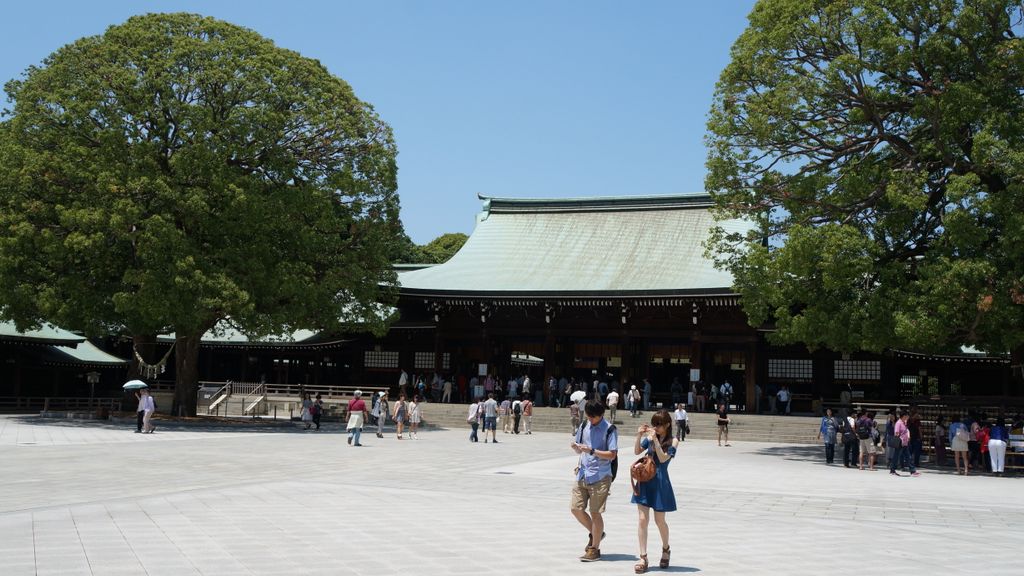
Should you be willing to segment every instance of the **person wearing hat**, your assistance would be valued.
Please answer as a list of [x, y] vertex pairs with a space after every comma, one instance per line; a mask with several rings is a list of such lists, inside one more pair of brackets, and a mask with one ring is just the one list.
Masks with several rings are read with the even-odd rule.
[[353, 394], [353, 399], [349, 401], [348, 407], [349, 417], [347, 425], [347, 431], [349, 435], [348, 440], [348, 445], [362, 446], [360, 442], [361, 431], [367, 416], [366, 403], [361, 399], [362, 394], [362, 390], [355, 390]]
[[377, 420], [377, 429], [376, 436], [379, 438], [383, 438], [383, 425], [389, 414], [389, 407], [386, 392], [382, 391], [378, 391], [378, 400], [375, 409]]
[[628, 396], [630, 411], [632, 417], [637, 417], [640, 407], [641, 395], [636, 385], [632, 385]]

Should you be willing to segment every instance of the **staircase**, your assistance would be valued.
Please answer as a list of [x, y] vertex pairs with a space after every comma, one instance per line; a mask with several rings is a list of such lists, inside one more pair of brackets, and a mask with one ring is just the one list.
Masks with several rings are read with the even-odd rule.
[[219, 388], [209, 387], [200, 387], [199, 402], [196, 413], [209, 415], [228, 416], [243, 416], [266, 415], [268, 408], [266, 388], [265, 384], [259, 383], [228, 383]]
[[[802, 444], [820, 444], [816, 438], [821, 418], [810, 416], [786, 416], [743, 414], [731, 414], [729, 441], [745, 441]], [[422, 407], [424, 424], [433, 427], [469, 429], [466, 419], [468, 404], [456, 404], [424, 403]], [[540, 432], [561, 432], [567, 434], [573, 432], [568, 408], [537, 408], [533, 409], [532, 430]], [[691, 433], [686, 437], [698, 439], [717, 440], [717, 415], [710, 413], [689, 413]], [[631, 417], [628, 410], [618, 409], [615, 423], [620, 430], [620, 434], [633, 434], [640, 424], [649, 423], [651, 411], [644, 412], [636, 418]], [[525, 427], [521, 421], [520, 432]]]

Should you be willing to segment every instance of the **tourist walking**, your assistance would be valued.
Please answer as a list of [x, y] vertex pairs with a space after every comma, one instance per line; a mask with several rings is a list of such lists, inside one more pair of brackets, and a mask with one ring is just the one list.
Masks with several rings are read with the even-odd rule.
[[606, 406], [609, 412], [609, 421], [614, 424], [616, 418], [617, 406], [619, 399], [619, 393], [613, 388], [608, 394], [606, 398]]
[[310, 392], [305, 392], [301, 404], [301, 410], [300, 417], [305, 426], [304, 429], [308, 431], [311, 427], [313, 420], [313, 416], [312, 411], [314, 403], [310, 397]]
[[867, 459], [869, 470], [875, 470], [875, 455], [873, 433], [875, 425], [872, 414], [862, 410], [859, 415], [856, 422], [856, 431], [859, 443], [858, 469], [864, 470], [865, 459]]
[[321, 394], [319, 392], [316, 396], [311, 409], [312, 418], [315, 425], [315, 430], [320, 432], [321, 425], [321, 421], [324, 405]]
[[375, 409], [377, 421], [377, 429], [376, 436], [379, 438], [383, 438], [383, 427], [389, 415], [389, 404], [387, 398], [386, 392], [382, 391], [378, 391], [378, 398]]
[[844, 467], [849, 468], [856, 465], [858, 458], [858, 441], [855, 431], [855, 423], [852, 416], [840, 417], [840, 427], [839, 432], [843, 445], [843, 451]]
[[920, 460], [923, 447], [923, 439], [921, 417], [916, 407], [911, 407], [910, 414], [907, 425], [910, 433], [909, 456], [915, 468], [920, 467]]
[[826, 464], [833, 464], [835, 453], [835, 446], [837, 437], [837, 433], [840, 427], [839, 423], [833, 414], [832, 408], [827, 408], [825, 416], [822, 419], [819, 428], [817, 439], [824, 440]]
[[936, 457], [936, 464], [939, 468], [945, 466], [947, 457], [946, 450], [946, 440], [948, 433], [944, 420], [944, 416], [940, 415], [937, 417], [934, 429], [933, 444]]
[[532, 400], [528, 398], [524, 398], [522, 402], [522, 415], [525, 420], [525, 434], [532, 434], [532, 417], [534, 404]]
[[155, 400], [146, 388], [142, 389], [143, 419], [143, 433], [152, 433], [155, 431], [155, 427], [152, 423], [152, 417], [155, 411]]
[[450, 378], [445, 378], [443, 384], [441, 402], [446, 403], [451, 403], [452, 383]]
[[514, 422], [513, 431], [514, 434], [519, 434], [519, 429], [522, 413], [522, 402], [518, 399], [512, 402], [512, 409], [511, 407]]
[[612, 480], [611, 462], [616, 458], [618, 437], [616, 428], [604, 418], [605, 406], [600, 401], [590, 400], [584, 406], [585, 420], [570, 446], [579, 457], [571, 500], [571, 511], [574, 517], [588, 532], [588, 542], [580, 561], [588, 562], [600, 560], [600, 545], [604, 534], [603, 529], [604, 525], [603, 516]]
[[999, 418], [994, 426], [991, 426], [989, 431], [988, 450], [991, 460], [991, 471], [996, 474], [1001, 475], [1004, 473], [1006, 449], [1009, 438], [1009, 432], [1004, 418]]
[[421, 396], [417, 395], [409, 405], [408, 412], [409, 412], [410, 434], [410, 438], [418, 440], [418, 430], [421, 419], [421, 406], [423, 399]]
[[628, 400], [628, 405], [632, 417], [637, 417], [641, 406], [641, 394], [635, 385], [631, 385]]
[[680, 403], [676, 405], [674, 416], [676, 427], [676, 438], [681, 442], [685, 440], [685, 436], [689, 432], [688, 415], [684, 404]]
[[471, 442], [478, 442], [478, 433], [480, 409], [480, 403], [479, 399], [475, 399], [470, 403], [466, 422], [470, 424], [471, 430], [470, 436], [469, 438]]
[[954, 455], [954, 461], [957, 474], [967, 475], [968, 471], [969, 432], [967, 426], [961, 421], [959, 416], [954, 416], [951, 421], [948, 434], [948, 438]]
[[581, 419], [579, 404], [575, 402], [570, 401], [568, 410], [569, 410], [572, 428], [571, 433], [575, 434], [578, 429], [580, 425]]
[[982, 467], [987, 471], [991, 471], [991, 462], [989, 458], [989, 452], [990, 424], [983, 415], [980, 427], [976, 435], [980, 448]]
[[408, 406], [405, 394], [400, 394], [395, 406], [394, 415], [394, 420], [396, 424], [397, 439], [403, 439], [403, 428], [408, 419]]
[[733, 394], [733, 388], [731, 384], [726, 380], [721, 386], [719, 390], [719, 395], [721, 400], [727, 407], [730, 406]]
[[892, 461], [895, 454], [895, 424], [897, 417], [895, 410], [889, 410], [884, 433], [884, 446], [885, 450], [886, 464]]
[[720, 403], [717, 411], [718, 439], [718, 446], [722, 447], [722, 438], [724, 433], [726, 447], [730, 446], [728, 439], [730, 419], [727, 405], [723, 403]]
[[137, 407], [137, 422], [136, 420], [137, 428], [135, 433], [142, 433], [144, 425], [145, 403], [145, 397], [148, 396], [148, 391], [145, 387], [134, 392], [138, 400]]
[[[890, 474], [896, 476], [901, 476], [897, 471], [904, 454], [909, 447], [910, 437], [910, 433], [907, 424], [909, 417], [908, 412], [902, 412], [895, 424], [894, 433], [896, 445], [893, 459], [890, 463]], [[909, 467], [910, 475], [915, 477], [921, 475], [917, 472], [912, 460], [913, 459], [909, 459]]]
[[485, 443], [487, 443], [487, 435], [490, 431], [493, 443], [498, 443], [496, 438], [497, 403], [494, 399], [494, 393], [492, 392], [488, 394], [488, 399], [483, 403], [484, 421], [484, 431]]
[[637, 505], [639, 517], [638, 528], [638, 550], [639, 562], [633, 567], [638, 575], [648, 570], [647, 546], [649, 522], [652, 510], [655, 523], [659, 531], [662, 545], [659, 567], [663, 569], [668, 568], [670, 559], [669, 528], [665, 519], [665, 513], [675, 511], [677, 507], [668, 471], [668, 464], [676, 454], [679, 441], [672, 438], [672, 419], [667, 411], [661, 410], [652, 416], [650, 425], [639, 426], [633, 449], [636, 455], [645, 453], [652, 458], [655, 464], [655, 475], [651, 480], [637, 484], [630, 502]]
[[643, 379], [644, 384], [643, 389], [643, 404], [644, 410], [650, 410], [653, 403], [653, 394], [652, 385], [648, 378]]
[[498, 420], [497, 424], [501, 427], [504, 433], [511, 433], [512, 427], [511, 411], [512, 409], [512, 401], [507, 397], [501, 401], [498, 407]]
[[362, 393], [361, 389], [353, 392], [353, 399], [349, 400], [348, 411], [349, 416], [347, 425], [348, 439], [348, 444], [354, 446], [362, 446], [360, 442], [361, 433], [367, 416], [366, 403], [361, 399]]

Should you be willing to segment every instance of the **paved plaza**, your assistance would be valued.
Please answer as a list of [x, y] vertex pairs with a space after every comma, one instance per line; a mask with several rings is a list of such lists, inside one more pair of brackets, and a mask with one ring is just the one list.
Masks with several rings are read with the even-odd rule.
[[[163, 426], [154, 435], [140, 435], [127, 425], [42, 419], [32, 416], [0, 416], [0, 574], [7, 576], [62, 574], [103, 575], [388, 574], [631, 574], [636, 557], [636, 511], [625, 472], [615, 483], [608, 508], [601, 563], [579, 563], [587, 535], [567, 511], [574, 458], [568, 434], [499, 435], [500, 444], [469, 444], [466, 430], [424, 431], [418, 441], [364, 435], [364, 448], [348, 447], [337, 423], [317, 434], [290, 428]], [[707, 574], [820, 574], [833, 570], [912, 571], [919, 574], [1021, 574], [1019, 546], [1024, 539], [1024, 478], [959, 477], [926, 470], [918, 479], [823, 465], [819, 447], [748, 443], [719, 448], [714, 442], [689, 440], [670, 468], [680, 510], [670, 515], [673, 572]], [[660, 552], [656, 529], [652, 523], [649, 550], [654, 567]], [[624, 470], [632, 456], [621, 451]]]

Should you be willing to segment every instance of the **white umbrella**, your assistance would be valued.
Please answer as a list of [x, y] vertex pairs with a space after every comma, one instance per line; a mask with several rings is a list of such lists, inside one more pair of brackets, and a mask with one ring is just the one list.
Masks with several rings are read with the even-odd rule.
[[574, 402], [578, 402], [586, 397], [586, 392], [582, 390], [578, 390], [573, 392], [570, 396], [570, 400]]
[[123, 385], [123, 389], [128, 390], [135, 390], [143, 388], [148, 388], [148, 386], [145, 382], [135, 379], [137, 380], [132, 380], [128, 382]]

